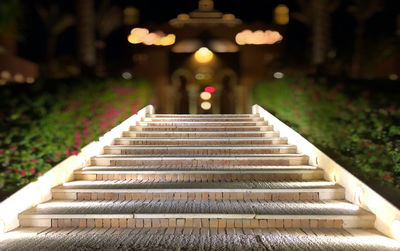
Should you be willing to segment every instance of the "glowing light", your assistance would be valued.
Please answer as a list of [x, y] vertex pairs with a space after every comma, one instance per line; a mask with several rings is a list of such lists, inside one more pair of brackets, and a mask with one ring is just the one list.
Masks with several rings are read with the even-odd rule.
[[216, 92], [215, 91], [215, 88], [211, 86], [207, 86], [206, 88], [205, 86], [205, 92], [212, 93]]
[[200, 94], [200, 98], [204, 100], [209, 100], [210, 99], [212, 95], [208, 92], [203, 92]]
[[362, 201], [363, 191], [361, 187], [357, 188], [357, 189], [355, 193], [355, 203], [359, 206], [361, 205]]
[[195, 59], [200, 63], [206, 63], [210, 62], [213, 58], [213, 52], [209, 50], [209, 49], [205, 47], [202, 47], [196, 51], [194, 55]]
[[122, 75], [123, 78], [127, 80], [132, 79], [132, 74], [129, 72], [123, 72]]
[[179, 14], [177, 17], [178, 20], [189, 20], [189, 18], [190, 18], [188, 14]]
[[11, 78], [11, 73], [7, 71], [2, 71], [1, 74], [1, 78], [6, 79], [6, 80]]
[[274, 78], [279, 79], [283, 78], [284, 76], [285, 75], [281, 72], [276, 72], [273, 74]]
[[20, 83], [24, 82], [24, 76], [20, 73], [18, 73], [14, 75], [14, 79], [15, 81]]
[[286, 5], [282, 4], [280, 4], [275, 8], [274, 13], [274, 17], [275, 23], [281, 25], [285, 25], [289, 23], [289, 9]]
[[35, 78], [31, 77], [27, 77], [26, 80], [27, 83], [32, 84], [35, 82]]
[[253, 32], [249, 30], [242, 30], [244, 31], [238, 33], [235, 38], [236, 43], [240, 45], [251, 44], [259, 45], [264, 44], [273, 44], [278, 42], [282, 40], [283, 38], [281, 34], [279, 32], [275, 31], [268, 30], [264, 31], [258, 30], [254, 32]]
[[211, 107], [211, 103], [207, 101], [205, 101], [201, 103], [201, 108], [204, 110], [209, 110]]
[[137, 23], [138, 23], [139, 17], [139, 12], [137, 8], [133, 7], [128, 7], [123, 10], [124, 16], [124, 24], [129, 25], [133, 25]]
[[336, 183], [337, 180], [336, 173], [332, 172], [331, 175], [331, 181], [335, 183]]
[[224, 14], [222, 18], [225, 20], [234, 20], [235, 18], [236, 17], [232, 14]]
[[398, 220], [394, 220], [392, 224], [392, 232], [396, 239], [399, 240], [400, 240], [400, 221]]
[[142, 28], [136, 28], [132, 29], [130, 34], [127, 38], [129, 42], [133, 44], [137, 44], [142, 43], [146, 45], [156, 45], [167, 46], [171, 45], [175, 43], [176, 37], [174, 34], [170, 34], [166, 35], [160, 31], [154, 32], [149, 33], [148, 29]]
[[398, 75], [396, 74], [390, 74], [389, 77], [390, 80], [394, 81], [398, 80]]

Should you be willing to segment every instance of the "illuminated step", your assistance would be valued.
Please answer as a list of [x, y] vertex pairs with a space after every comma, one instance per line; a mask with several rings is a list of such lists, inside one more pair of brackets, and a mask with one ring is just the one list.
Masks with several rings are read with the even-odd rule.
[[244, 122], [239, 121], [237, 122], [221, 122], [203, 121], [189, 122], [173, 121], [153, 122], [143, 122], [139, 121], [135, 123], [138, 126], [191, 126], [189, 127], [196, 126], [236, 126], [234, 127], [241, 126], [263, 126], [268, 125], [268, 122], [264, 121]]
[[210, 117], [204, 118], [205, 117], [195, 118], [186, 118], [188, 117], [182, 118], [184, 117], [178, 118], [151, 118], [145, 117], [140, 119], [143, 122], [257, 122], [264, 121], [264, 119], [259, 117], [249, 118], [240, 118], [242, 117], [236, 118], [232, 118], [234, 117], [228, 118], [223, 118], [219, 117], [215, 118]]
[[91, 159], [91, 165], [97, 165], [125, 166], [134, 165], [147, 165], [151, 166], [160, 165], [172, 165], [199, 166], [197, 167], [206, 166], [213, 167], [235, 165], [303, 165], [308, 164], [308, 156], [301, 154], [263, 154], [262, 156], [250, 157], [252, 156], [232, 157], [226, 156], [190, 157], [173, 157], [169, 156], [161, 157], [151, 157], [147, 156], [139, 157], [136, 155], [99, 155]]
[[275, 131], [261, 132], [143, 132], [123, 131], [123, 137], [127, 137], [150, 138], [215, 138], [222, 137], [226, 138], [247, 137], [279, 137], [280, 133]]
[[260, 118], [259, 114], [146, 114], [146, 117], [151, 118]]
[[90, 181], [72, 181], [52, 189], [53, 199], [94, 200], [123, 200], [127, 199], [142, 200], [157, 200], [161, 199], [182, 200], [241, 200], [264, 201], [314, 201], [332, 199], [344, 199], [344, 188], [327, 181], [290, 181], [270, 182], [256, 180], [234, 181], [225, 182], [221, 181], [214, 181], [204, 182], [192, 180], [178, 181], [177, 177], [171, 177], [171, 179], [166, 181], [156, 180], [146, 180], [146, 182], [140, 179], [119, 181], [117, 184], [114, 180]]
[[123, 137], [114, 139], [114, 144], [117, 145], [166, 145], [164, 146], [189, 145], [193, 146], [195, 145], [204, 146], [204, 145], [208, 146], [210, 145], [214, 146], [229, 145], [245, 145], [249, 146], [254, 145], [264, 145], [285, 144], [289, 143], [286, 137], [274, 137], [268, 138], [264, 137], [234, 138], [187, 138], [183, 139], [169, 138], [158, 138], [154, 139], [146, 138], [133, 138]]
[[53, 200], [39, 205], [20, 214], [19, 218], [21, 226], [50, 227], [111, 227], [157, 227], [156, 223], [163, 224], [168, 223], [168, 227], [185, 226], [192, 224], [199, 228], [231, 226], [232, 222], [238, 227], [249, 228], [267, 227], [284, 228], [298, 227], [305, 228], [372, 228], [376, 216], [348, 202], [335, 200], [312, 202], [291, 202], [285, 201], [281, 202], [237, 201], [209, 200], [205, 206], [203, 200], [162, 200], [154, 201], [141, 200], [107, 201], [61, 201]]
[[161, 131], [165, 132], [174, 131], [183, 132], [200, 131], [198, 132], [205, 131], [212, 131], [217, 132], [225, 131], [229, 132], [246, 131], [270, 131], [274, 130], [272, 125], [267, 125], [265, 126], [243, 126], [237, 127], [229, 126], [231, 127], [217, 126], [193, 126], [189, 127], [171, 126], [132, 126], [130, 127], [130, 131]]
[[83, 168], [74, 172], [74, 178], [77, 180], [129, 180], [182, 182], [184, 181], [199, 182], [208, 182], [253, 181], [294, 181], [322, 180], [324, 172], [320, 169], [309, 166], [302, 167], [298, 166], [287, 166], [283, 168], [271, 167], [266, 166], [262, 168], [253, 166], [249, 167], [233, 168], [222, 170], [220, 168], [212, 170], [204, 170], [204, 168], [197, 169], [192, 167], [186, 168], [182, 167], [178, 168], [168, 167], [170, 168], [146, 168], [141, 166], [131, 167], [121, 166], [117, 167], [99, 166], [92, 166]]
[[201, 155], [217, 155], [221, 154], [225, 155], [248, 154], [262, 154], [285, 153], [296, 153], [297, 149], [296, 145], [280, 145], [258, 146], [166, 146], [140, 146], [118, 145], [114, 145], [110, 146], [106, 146], [104, 149], [104, 154], [151, 154], [155, 156], [160, 155], [190, 155], [194, 156]]

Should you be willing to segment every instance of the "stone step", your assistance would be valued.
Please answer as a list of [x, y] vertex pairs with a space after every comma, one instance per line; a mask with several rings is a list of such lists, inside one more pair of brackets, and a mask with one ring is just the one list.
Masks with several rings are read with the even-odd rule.
[[158, 168], [128, 167], [124, 166], [120, 167], [94, 166], [81, 169], [74, 172], [74, 178], [77, 180], [133, 180], [152, 181], [156, 180], [163, 181], [182, 181], [203, 182], [220, 181], [224, 182], [235, 181], [247, 181], [251, 180], [260, 181], [295, 181], [323, 180], [323, 170], [314, 167], [306, 168], [301, 168], [297, 167], [293, 168], [289, 166], [282, 168], [272, 167], [263, 169], [254, 167], [237, 169], [232, 168], [224, 170], [219, 169], [215, 170], [204, 170], [204, 168], [197, 169], [193, 168]]
[[161, 132], [157, 131], [153, 132], [144, 132], [124, 131], [122, 135], [124, 137], [152, 138], [217, 138], [222, 137], [222, 138], [253, 137], [279, 137], [280, 133], [276, 131], [258, 132]]
[[255, 227], [268, 228], [266, 227], [287, 228], [295, 227], [308, 228], [369, 228], [373, 227], [375, 216], [365, 210], [347, 202], [335, 200], [313, 202], [283, 202], [235, 201], [211, 200], [206, 203], [201, 200], [157, 200], [92, 201], [77, 201], [53, 200], [39, 205], [20, 214], [19, 218], [21, 226], [44, 227], [117, 227], [124, 228], [129, 227], [134, 228], [163, 226], [174, 227], [178, 226], [213, 227], [235, 226], [244, 228]]
[[94, 200], [123, 200], [127, 199], [142, 200], [218, 200], [242, 200], [265, 201], [314, 201], [332, 199], [344, 199], [344, 189], [338, 185], [325, 181], [306, 181], [308, 182], [292, 181], [270, 182], [253, 180], [224, 182], [222, 181], [210, 181], [206, 182], [193, 180], [178, 181], [178, 177], [172, 177], [168, 180], [150, 180], [144, 181], [139, 179], [119, 181], [112, 180], [90, 181], [72, 181], [52, 189], [53, 199]]
[[260, 117], [259, 114], [146, 114], [147, 119], [148, 118], [255, 118]]
[[203, 131], [206, 132], [221, 132], [221, 131], [225, 132], [250, 131], [252, 132], [257, 131], [270, 131], [274, 130], [272, 125], [267, 125], [265, 126], [243, 126], [237, 127], [229, 126], [231, 127], [219, 126], [193, 126], [189, 127], [171, 126], [132, 126], [130, 127], [130, 131], [157, 131], [168, 132], [172, 131], [181, 132], [190, 132], [194, 131], [199, 132]]
[[239, 157], [225, 156], [192, 157], [167, 156], [163, 157], [157, 157], [145, 156], [139, 157], [136, 155], [99, 155], [91, 158], [91, 165], [106, 166], [119, 166], [142, 165], [150, 166], [181, 165], [196, 167], [208, 166], [209, 167], [245, 165], [304, 165], [308, 164], [308, 156], [301, 154], [265, 154], [257, 156], [245, 155]]
[[288, 142], [287, 137], [275, 137], [267, 138], [263, 137], [241, 138], [187, 138], [183, 139], [165, 138], [158, 138], [154, 139], [144, 138], [133, 138], [123, 137], [121, 138], [117, 138], [113, 141], [115, 145], [162, 145], [166, 146], [187, 145], [210, 146], [235, 145], [244, 145], [248, 146], [255, 145], [266, 145], [287, 144]]
[[142, 120], [140, 121], [147, 122], [251, 122], [264, 121], [264, 119], [259, 117], [240, 118], [233, 118], [235, 117], [227, 118], [220, 118], [222, 117], [213, 118], [209, 117], [205, 118], [170, 118], [152, 118], [144, 117], [140, 119]]
[[193, 156], [214, 155], [220, 155], [255, 154], [262, 154], [285, 153], [296, 153], [297, 149], [296, 145], [281, 145], [259, 146], [253, 146], [249, 147], [245, 146], [217, 146], [219, 147], [211, 146], [183, 146], [185, 147], [177, 146], [170, 146], [166, 147], [160, 146], [129, 146], [114, 145], [110, 146], [106, 146], [104, 149], [104, 154], [139, 154], [148, 155], [150, 154], [155, 156], [160, 155], [189, 155]]
[[231, 126], [235, 127], [242, 126], [264, 126], [268, 125], [268, 122], [264, 121], [255, 121], [243, 122], [239, 121], [235, 122], [229, 121], [231, 122], [221, 122], [203, 121], [189, 122], [173, 121], [151, 122], [145, 122], [140, 121], [136, 122], [137, 127], [138, 126], [179, 126], [184, 127], [189, 126], [187, 127], [200, 126], [222, 126], [227, 127]]

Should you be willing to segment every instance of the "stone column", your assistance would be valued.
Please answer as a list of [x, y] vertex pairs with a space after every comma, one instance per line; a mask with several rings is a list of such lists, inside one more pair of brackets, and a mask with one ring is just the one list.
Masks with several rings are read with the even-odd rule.
[[199, 90], [199, 86], [195, 84], [191, 83], [186, 86], [187, 94], [188, 92], [189, 102], [189, 113], [192, 114], [196, 114], [197, 112], [198, 104]]

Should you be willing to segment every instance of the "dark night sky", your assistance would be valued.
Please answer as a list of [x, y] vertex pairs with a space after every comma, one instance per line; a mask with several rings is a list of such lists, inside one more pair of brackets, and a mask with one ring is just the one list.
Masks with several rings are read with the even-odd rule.
[[[19, 54], [23, 57], [38, 62], [42, 62], [45, 50], [46, 32], [35, 10], [35, 5], [41, 4], [44, 5], [50, 2], [57, 2], [65, 11], [74, 12], [74, 0], [60, 0], [56, 1], [44, 0], [23, 0], [24, 8], [24, 13], [20, 28], [21, 33]], [[176, 0], [172, 1], [158, 0], [113, 0], [112, 3], [122, 7], [130, 6], [134, 6], [138, 8], [140, 12], [140, 24], [159, 23], [165, 22], [175, 17], [180, 13], [187, 13], [197, 8], [198, 0]], [[246, 22], [262, 21], [268, 23], [272, 22], [272, 15], [274, 7], [281, 3], [288, 5], [291, 12], [296, 11], [298, 7], [295, 0], [266, 0], [262, 1], [240, 0], [215, 0], [215, 8], [225, 13], [233, 13], [239, 18]], [[366, 37], [373, 41], [378, 37], [383, 37], [394, 36], [396, 28], [396, 17], [400, 12], [400, 0], [387, 0], [385, 4], [385, 8], [384, 12], [378, 13], [369, 21]], [[351, 16], [346, 10], [349, 0], [342, 0], [341, 5], [333, 15], [332, 34], [332, 41], [333, 47], [343, 50], [351, 49], [355, 24]], [[293, 51], [306, 48], [308, 45], [307, 41], [309, 32], [303, 24], [291, 19], [288, 29], [286, 40]], [[73, 55], [75, 52], [75, 28], [73, 27], [62, 33], [58, 39], [57, 55]], [[117, 44], [125, 42], [126, 35], [124, 30], [120, 29], [109, 37], [110, 44], [116, 45], [115, 48], [122, 48]], [[109, 53], [113, 54], [117, 57], [122, 52], [119, 50], [108, 49]]]

